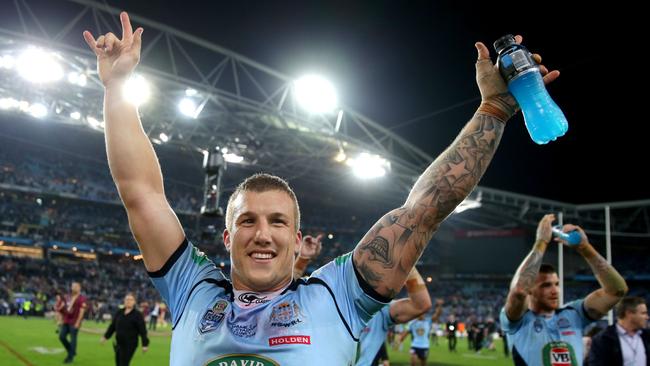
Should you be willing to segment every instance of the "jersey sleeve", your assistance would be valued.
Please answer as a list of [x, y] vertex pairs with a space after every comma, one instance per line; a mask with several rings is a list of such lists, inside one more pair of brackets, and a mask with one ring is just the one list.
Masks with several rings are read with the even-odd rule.
[[358, 337], [366, 323], [383, 307], [389, 308], [386, 306], [391, 299], [383, 298], [378, 294], [363, 280], [354, 267], [352, 256], [352, 252], [337, 258], [314, 272], [311, 276], [321, 280], [327, 284], [333, 295], [343, 317], [350, 326], [355, 337]]
[[222, 272], [209, 260], [205, 254], [185, 239], [160, 270], [148, 273], [154, 285], [168, 306], [172, 317], [172, 324], [176, 324], [188, 301], [192, 289], [199, 283], [207, 279], [213, 279], [219, 281], [224, 279]]
[[526, 317], [526, 312], [522, 318], [516, 321], [511, 321], [506, 314], [504, 306], [500, 313], [500, 324], [501, 328], [505, 333], [509, 334], [513, 334], [517, 332], [521, 327], [524, 322]]
[[584, 299], [578, 299], [580, 300], [575, 300], [568, 303], [563, 307], [573, 309], [579, 323], [583, 328], [599, 319], [591, 319], [585, 310], [584, 305]]
[[384, 330], [387, 331], [391, 326], [395, 324], [395, 323], [390, 315], [390, 305], [388, 306], [384, 306], [379, 312], [379, 313], [382, 318], [382, 325]]

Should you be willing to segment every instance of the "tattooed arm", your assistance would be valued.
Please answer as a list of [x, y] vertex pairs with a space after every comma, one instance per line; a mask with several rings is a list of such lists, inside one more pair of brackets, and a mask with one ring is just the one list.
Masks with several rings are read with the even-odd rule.
[[[568, 232], [575, 230], [580, 232], [582, 239], [580, 244], [575, 248], [589, 264], [601, 287], [587, 296], [584, 302], [584, 308], [591, 319], [601, 319], [628, 292], [628, 287], [623, 277], [617, 272], [615, 268], [604, 259], [593, 247], [589, 242], [587, 237], [583, 229], [574, 225], [568, 224], [563, 227], [563, 231]], [[565, 241], [556, 238], [556, 240], [566, 245]]]
[[541, 219], [538, 225], [534, 247], [518, 268], [511, 283], [505, 306], [505, 311], [507, 316], [510, 321], [516, 321], [522, 318], [528, 307], [527, 298], [536, 281], [545, 251], [552, 238], [551, 224], [555, 219], [554, 214], [548, 214]]
[[[391, 298], [398, 292], [408, 274], [422, 253], [438, 226], [474, 188], [485, 171], [494, 154], [503, 133], [505, 123], [516, 111], [517, 105], [513, 97], [508, 93], [506, 85], [495, 66], [491, 62], [488, 49], [481, 42], [475, 43], [478, 53], [478, 60], [476, 64], [476, 77], [482, 99], [480, 107], [455, 140], [426, 170], [419, 178], [412, 189], [407, 200], [403, 206], [388, 213], [375, 224], [356, 247], [353, 256], [355, 265], [361, 276], [380, 295]], [[559, 71], [548, 72], [541, 66], [545, 82], [549, 82], [558, 77]], [[538, 55], [534, 55], [538, 63], [542, 60]], [[521, 43], [521, 36], [516, 36], [517, 41]]]

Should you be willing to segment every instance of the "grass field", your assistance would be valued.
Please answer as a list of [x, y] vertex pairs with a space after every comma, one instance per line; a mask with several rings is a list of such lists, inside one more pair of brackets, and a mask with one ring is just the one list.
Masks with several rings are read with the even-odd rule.
[[[55, 326], [52, 321], [39, 318], [24, 319], [19, 317], [4, 317], [0, 318], [0, 366], [60, 365], [65, 357], [64, 349], [58, 340], [58, 336], [55, 332]], [[446, 347], [446, 341], [441, 340], [439, 345], [432, 345], [429, 360], [429, 365], [446, 366], [499, 366], [512, 365], [512, 361], [503, 355], [501, 343], [497, 344], [497, 351], [484, 350], [479, 354], [467, 351], [467, 343], [465, 339], [460, 339], [458, 343], [458, 353], [450, 354]], [[78, 337], [77, 356], [73, 364], [80, 366], [102, 366], [114, 365], [114, 356], [110, 342], [100, 346], [99, 339], [108, 324], [97, 324], [87, 321], [83, 325]], [[131, 364], [135, 366], [140, 365], [168, 365], [170, 337], [167, 333], [150, 334], [151, 342], [148, 353], [143, 354], [140, 347], [136, 353]], [[408, 365], [408, 342], [402, 352], [393, 352], [389, 350], [391, 365]]]

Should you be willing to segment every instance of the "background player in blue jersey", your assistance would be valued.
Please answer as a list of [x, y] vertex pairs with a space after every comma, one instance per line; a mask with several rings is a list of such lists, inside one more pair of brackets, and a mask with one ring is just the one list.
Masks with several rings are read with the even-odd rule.
[[[385, 307], [370, 320], [361, 335], [359, 344], [360, 352], [356, 366], [364, 366], [377, 365], [378, 360], [378, 353], [385, 344], [389, 327], [395, 324], [402, 324], [412, 320], [426, 313], [431, 307], [431, 298], [428, 292], [424, 281], [416, 268], [413, 268], [406, 282], [406, 286], [408, 294], [408, 298], [393, 301], [389, 306]], [[382, 355], [381, 361], [387, 360], [387, 355]]]
[[[365, 366], [376, 365], [381, 362], [388, 365], [388, 357], [385, 347], [386, 337], [390, 327], [395, 324], [401, 324], [406, 323], [424, 314], [430, 310], [432, 303], [425, 282], [414, 266], [405, 283], [407, 290], [408, 298], [393, 301], [376, 313], [363, 329], [359, 341], [359, 346], [357, 366]], [[294, 266], [294, 278], [302, 277], [305, 269], [309, 263], [319, 255], [321, 248], [321, 236], [313, 237], [308, 235], [304, 237], [299, 257]], [[438, 300], [436, 311], [437, 315], [441, 310], [442, 300]]]
[[[155, 285], [169, 306], [173, 321], [173, 331], [170, 362], [175, 365], [217, 365], [221, 363], [297, 364], [309, 359], [313, 365], [322, 364], [346, 365], [354, 363], [356, 343], [365, 323], [400, 291], [408, 275], [439, 225], [474, 188], [487, 168], [502, 136], [506, 122], [519, 108], [491, 59], [487, 47], [479, 42], [475, 44], [478, 54], [476, 77], [482, 104], [454, 141], [419, 177], [405, 202], [382, 217], [363, 238], [352, 253], [339, 258], [316, 271], [309, 280], [293, 280], [293, 266], [301, 241], [299, 205], [291, 188], [280, 178], [263, 174], [252, 176], [239, 185], [227, 203], [224, 243], [230, 253], [231, 271], [229, 280], [202, 253], [188, 241], [181, 225], [166, 199], [160, 166], [150, 142], [142, 127], [136, 107], [123, 98], [124, 86], [139, 61], [143, 28], [133, 30], [127, 13], [120, 13], [122, 38], [110, 32], [95, 39], [89, 31], [84, 32], [85, 41], [97, 57], [99, 77], [105, 88], [104, 103], [105, 133], [109, 168], [127, 212], [130, 226], [143, 256], [144, 263]], [[546, 82], [556, 79], [558, 72], [548, 73], [543, 67]]]
[[[516, 365], [542, 366], [561, 365], [580, 366], [583, 360], [582, 339], [583, 328], [588, 324], [603, 317], [626, 293], [628, 289], [624, 280], [620, 275], [590, 244], [585, 233], [580, 227], [568, 224], [562, 228], [566, 233], [577, 229], [582, 239], [579, 245], [573, 247], [589, 264], [600, 284], [601, 288], [589, 294], [586, 298], [572, 301], [560, 308], [559, 299], [560, 292], [558, 275], [553, 267], [542, 263], [542, 258], [552, 238], [552, 223], [555, 219], [555, 215], [545, 215], [539, 222], [533, 249], [519, 267], [512, 281], [506, 304], [501, 313], [501, 326], [511, 342], [513, 358]], [[565, 241], [555, 238], [558, 242], [567, 245]]]
[[429, 319], [424, 314], [409, 323], [409, 328], [408, 332], [403, 333], [401, 339], [403, 341], [405, 337], [410, 334], [412, 338], [410, 351], [411, 357], [411, 366], [425, 366], [427, 361], [430, 345], [430, 335], [432, 328], [432, 323], [438, 321], [442, 312], [443, 301], [439, 299], [436, 302], [436, 308], [433, 314]]

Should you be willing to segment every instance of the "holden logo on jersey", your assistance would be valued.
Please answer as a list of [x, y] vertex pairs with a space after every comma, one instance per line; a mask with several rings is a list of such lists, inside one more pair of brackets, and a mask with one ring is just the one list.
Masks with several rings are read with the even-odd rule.
[[279, 366], [279, 363], [269, 358], [262, 356], [247, 354], [230, 354], [228, 355], [220, 356], [217, 358], [209, 361], [205, 366]]
[[219, 325], [225, 316], [225, 311], [228, 306], [228, 301], [221, 299], [216, 302], [212, 309], [208, 310], [201, 319], [199, 326], [199, 330], [202, 334], [215, 330]]
[[568, 343], [559, 341], [561, 342], [551, 342], [544, 346], [543, 351], [543, 366], [578, 366], [574, 352], [572, 346]]
[[271, 301], [267, 299], [267, 296], [262, 297], [258, 294], [253, 292], [246, 292], [244, 293], [243, 293], [238, 296], [238, 300], [247, 306], [249, 306], [253, 304], [262, 304]]
[[270, 322], [271, 327], [289, 327], [303, 322], [302, 317], [299, 306], [293, 301], [286, 301], [274, 306], [271, 313]]

